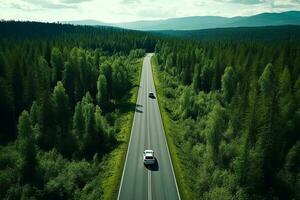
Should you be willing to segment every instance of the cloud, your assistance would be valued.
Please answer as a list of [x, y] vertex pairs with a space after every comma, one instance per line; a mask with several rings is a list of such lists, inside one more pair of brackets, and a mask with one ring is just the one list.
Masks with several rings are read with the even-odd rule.
[[23, 10], [30, 10], [28, 8], [24, 7], [19, 4], [15, 3], [12, 3], [8, 6], [11, 8], [13, 8]]
[[58, 1], [42, 0], [44, 1], [38, 0], [18, 0], [20, 1], [11, 2], [9, 3], [9, 7], [21, 10], [27, 11], [31, 10], [31, 11], [35, 10], [48, 9], [75, 9], [78, 7], [75, 5], [70, 5], [62, 3]]
[[132, 4], [139, 3], [142, 1], [138, 0], [122, 0], [121, 3], [124, 4]]
[[250, 5], [261, 4], [266, 2], [266, 0], [214, 0], [217, 1], [225, 3], [232, 3], [243, 4]]
[[267, 4], [268, 2], [271, 8], [283, 8], [288, 9], [295, 8], [300, 6], [300, 0], [288, 0], [284, 1], [280, 0], [267, 0]]
[[61, 3], [72, 4], [79, 4], [85, 2], [94, 1], [92, 0], [61, 0]]
[[214, 0], [218, 2], [229, 3], [242, 4], [249, 5], [266, 4], [271, 5], [271, 7], [283, 7], [287, 8], [296, 5], [300, 5], [300, 0]]
[[136, 12], [136, 16], [143, 18], [149, 18], [154, 19], [167, 18], [175, 14], [173, 13], [176, 13], [176, 10], [172, 9], [164, 9], [151, 8], [147, 8], [139, 10]]

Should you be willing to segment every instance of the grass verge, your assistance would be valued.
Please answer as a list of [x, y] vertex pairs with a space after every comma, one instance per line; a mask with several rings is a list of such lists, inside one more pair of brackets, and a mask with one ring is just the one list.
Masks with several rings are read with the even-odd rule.
[[164, 105], [166, 105], [166, 99], [163, 94], [162, 87], [160, 83], [159, 76], [157, 60], [155, 54], [151, 59], [151, 63], [155, 86], [157, 92], [157, 96], [158, 102], [160, 108], [162, 119], [164, 126], [164, 130], [166, 135], [167, 143], [169, 149], [173, 167], [176, 178], [177, 183], [180, 196], [182, 200], [188, 200], [190, 195], [184, 183], [184, 175], [182, 170], [181, 169], [182, 166], [179, 159], [177, 155], [176, 147], [172, 136], [170, 132], [171, 128], [172, 127], [174, 122], [171, 120], [166, 110], [165, 109]]
[[[105, 174], [102, 183], [102, 187], [104, 192], [102, 198], [102, 199], [107, 200], [117, 199], [123, 168], [125, 162], [128, 145], [131, 132], [133, 118], [134, 116], [134, 111], [131, 112], [123, 113], [120, 118], [120, 123], [122, 126], [120, 131], [117, 136], [117, 139], [121, 144], [108, 155], [108, 159], [103, 170]], [[137, 97], [139, 86], [142, 67], [143, 59], [140, 59], [138, 63], [139, 69], [138, 67], [138, 72], [139, 76], [136, 79], [134, 84], [137, 87], [132, 88], [131, 93], [130, 103], [136, 104]]]

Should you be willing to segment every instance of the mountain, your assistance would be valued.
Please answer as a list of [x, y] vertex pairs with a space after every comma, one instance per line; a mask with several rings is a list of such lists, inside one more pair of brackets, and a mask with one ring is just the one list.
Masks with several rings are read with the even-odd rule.
[[288, 11], [290, 12], [276, 13], [264, 13], [248, 17], [239, 17], [231, 18], [227, 24], [226, 23], [225, 27], [238, 27], [242, 26], [246, 27], [267, 26], [289, 25], [300, 25], [300, 11]]
[[241, 17], [240, 16], [231, 18], [215, 16], [198, 16], [178, 18], [173, 18], [162, 20], [157, 20], [141, 21], [122, 23], [104, 23], [99, 21], [93, 20], [71, 21], [65, 23], [80, 25], [109, 26], [114, 26], [127, 29], [141, 30], [145, 31], [154, 30], [196, 30], [217, 28], [236, 27], [250, 27], [267, 26], [290, 25], [300, 25], [300, 11], [287, 11], [289, 12], [275, 13], [264, 13], [256, 15], [251, 16]]
[[127, 23], [123, 23], [115, 24], [118, 26], [124, 28], [140, 30], [187, 30], [200, 29], [198, 28], [205, 29], [212, 28], [221, 26], [224, 22], [225, 23], [227, 18], [223, 17], [211, 16], [205, 16], [203, 17], [195, 16], [193, 17], [175, 18], [163, 20], [143, 21], [131, 22]]
[[82, 20], [68, 21], [64, 21], [61, 23], [66, 24], [81, 25], [96, 26], [111, 26], [110, 24], [102, 22], [101, 21], [88, 19], [89, 20]]

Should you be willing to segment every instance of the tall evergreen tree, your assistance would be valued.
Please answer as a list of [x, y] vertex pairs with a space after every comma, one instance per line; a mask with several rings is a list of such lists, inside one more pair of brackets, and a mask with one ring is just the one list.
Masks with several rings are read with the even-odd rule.
[[235, 89], [235, 76], [234, 71], [232, 67], [227, 67], [222, 77], [222, 89], [223, 95], [226, 101], [229, 103], [234, 93]]
[[21, 172], [21, 182], [24, 183], [32, 183], [32, 182], [37, 175], [37, 164], [36, 149], [34, 140], [33, 131], [29, 114], [27, 111], [23, 111], [20, 117], [19, 116], [18, 127], [18, 134], [17, 143], [19, 152], [21, 156], [21, 164], [20, 168]]
[[219, 155], [219, 147], [223, 132], [224, 131], [225, 121], [224, 119], [225, 117], [224, 109], [218, 104], [216, 105], [215, 105], [211, 113], [209, 114], [208, 119], [206, 130], [206, 134], [208, 145], [208, 150], [211, 157], [214, 162], [217, 163], [219, 162], [218, 153]]
[[84, 119], [82, 106], [81, 102], [77, 102], [74, 113], [73, 118], [73, 127], [75, 135], [80, 143], [81, 142], [82, 142], [83, 137], [85, 129], [85, 123]]
[[74, 151], [75, 145], [75, 140], [70, 130], [71, 124], [71, 116], [70, 111], [69, 100], [64, 88], [62, 82], [59, 81], [55, 87], [52, 96], [56, 126], [57, 142], [56, 146], [61, 153], [66, 156], [71, 156], [72, 152]]
[[62, 74], [64, 65], [63, 60], [62, 54], [60, 50], [57, 48], [53, 48], [51, 52], [51, 64], [53, 72], [52, 77], [52, 82], [55, 83], [62, 80]]
[[102, 74], [100, 74], [98, 78], [97, 85], [97, 94], [96, 96], [97, 102], [101, 107], [105, 108], [106, 104], [107, 106], [108, 99], [107, 82], [105, 76]]
[[198, 91], [201, 87], [201, 79], [200, 72], [201, 74], [201, 69], [199, 64], [196, 64], [194, 68], [193, 84], [193, 87], [195, 91]]

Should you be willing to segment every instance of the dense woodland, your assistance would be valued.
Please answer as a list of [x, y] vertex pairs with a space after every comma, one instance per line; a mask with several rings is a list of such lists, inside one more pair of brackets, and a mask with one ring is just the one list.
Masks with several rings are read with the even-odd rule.
[[[156, 46], [156, 56], [163, 93], [164, 107], [171, 119], [172, 125], [169, 131], [176, 145], [185, 185], [190, 199], [205, 199], [209, 200], [224, 199], [300, 199], [300, 51], [300, 39], [292, 37], [287, 38], [283, 31], [278, 32], [274, 31], [274, 35], [279, 34], [276, 41], [260, 40], [268, 36], [264, 35], [258, 38], [240, 37], [235, 38], [238, 33], [234, 34], [230, 39], [226, 39], [192, 42], [185, 40], [176, 40], [160, 41]], [[279, 39], [280, 33], [283, 39]]]
[[162, 37], [170, 38], [170, 36], [178, 38], [187, 38], [195, 40], [207, 41], [226, 40], [233, 40], [237, 41], [254, 40], [274, 42], [285, 40], [290, 40], [292, 39], [299, 40], [300, 26], [292, 25], [284, 25], [280, 26], [273, 26], [251, 27], [245, 27], [225, 28], [221, 28], [198, 30], [191, 30], [181, 31], [175, 30], [155, 31], [151, 32]]
[[[129, 91], [134, 87], [134, 82], [138, 77], [139, 58], [143, 57], [146, 51], [151, 52], [155, 49], [159, 72], [159, 76], [163, 90], [163, 104], [172, 121], [171, 134], [176, 145], [188, 199], [300, 199], [300, 44], [298, 27], [272, 28], [266, 35], [265, 29], [230, 31], [224, 37], [212, 36], [210, 32], [194, 33], [191, 38], [199, 40], [199, 35], [209, 37], [204, 41], [191, 41], [187, 39], [158, 38], [145, 33], [106, 27], [92, 27], [26, 22], [0, 22], [0, 199], [100, 199], [104, 192], [100, 185], [103, 181], [105, 160], [111, 151], [119, 145], [116, 139], [122, 125], [118, 120], [119, 116], [128, 109]], [[192, 35], [180, 33], [179, 37]], [[270, 31], [273, 39], [268, 39]], [[245, 32], [250, 34], [243, 38]]]
[[107, 154], [119, 144], [116, 137], [121, 128], [117, 118], [123, 113], [129, 97], [129, 92], [134, 86], [133, 81], [137, 79], [140, 66], [138, 59], [143, 57], [146, 49], [150, 52], [154, 47], [154, 42], [145, 34], [136, 32], [110, 28], [97, 28], [55, 24], [8, 22], [0, 22], [0, 111], [1, 115], [0, 136], [0, 199], [100, 199], [103, 193], [101, 186], [103, 171], [103, 163]]

